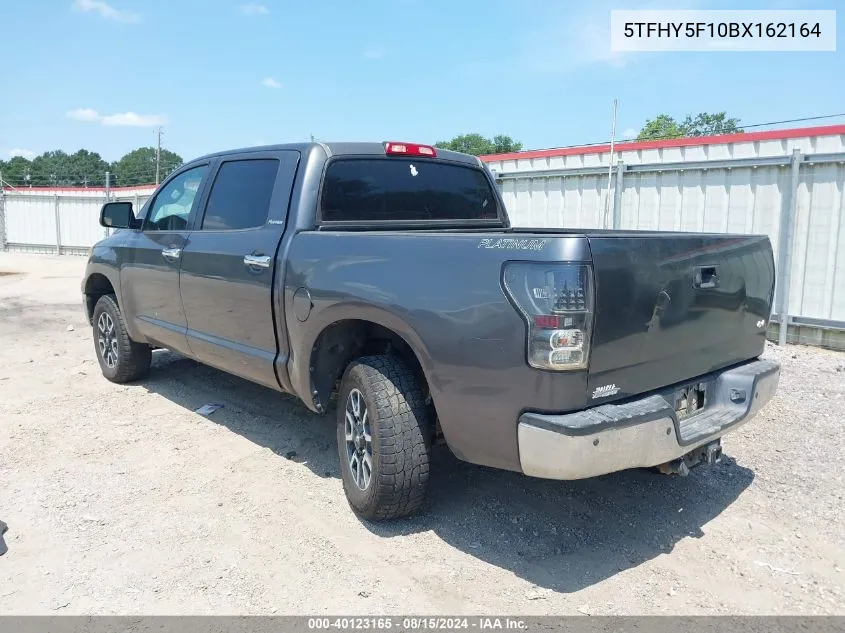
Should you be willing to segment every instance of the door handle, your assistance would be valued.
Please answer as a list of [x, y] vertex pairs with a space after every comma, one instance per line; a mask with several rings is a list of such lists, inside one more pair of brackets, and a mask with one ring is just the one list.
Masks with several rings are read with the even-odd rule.
[[172, 262], [179, 260], [182, 252], [180, 248], [166, 248], [161, 251], [162, 256], [166, 259]]
[[271, 257], [269, 256], [246, 255], [243, 260], [246, 267], [253, 269], [267, 269], [270, 267]]

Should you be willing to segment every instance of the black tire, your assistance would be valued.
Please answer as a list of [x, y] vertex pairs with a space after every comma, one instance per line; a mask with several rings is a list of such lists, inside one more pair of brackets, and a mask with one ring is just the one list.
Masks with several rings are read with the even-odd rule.
[[[344, 492], [351, 507], [361, 517], [372, 520], [385, 520], [409, 515], [419, 510], [425, 500], [429, 475], [429, 458], [431, 427], [422, 389], [416, 376], [402, 360], [394, 356], [370, 356], [357, 359], [348, 366], [342, 378], [337, 404], [337, 441]], [[363, 488], [356, 482], [357, 476], [350, 461], [357, 448], [347, 442], [347, 408], [351, 408], [350, 396], [356, 391], [363, 396], [370, 432], [370, 475], [368, 485]]]
[[[93, 313], [93, 335], [95, 351], [103, 375], [111, 382], [124, 383], [139, 379], [148, 373], [151, 362], [151, 350], [150, 346], [132, 341], [128, 334], [123, 316], [114, 295], [103, 295], [96, 303]], [[104, 325], [105, 332], [100, 332]], [[111, 331], [108, 330], [111, 323]]]

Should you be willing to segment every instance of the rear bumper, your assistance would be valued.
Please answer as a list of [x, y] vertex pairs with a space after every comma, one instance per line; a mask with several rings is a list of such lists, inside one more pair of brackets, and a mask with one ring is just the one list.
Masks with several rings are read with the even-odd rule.
[[756, 360], [740, 366], [703, 377], [690, 383], [704, 388], [705, 398], [704, 407], [694, 414], [679, 420], [674, 405], [677, 388], [659, 390], [622, 404], [607, 404], [575, 413], [559, 415], [551, 414], [525, 413], [519, 417], [518, 439], [521, 468], [526, 475], [543, 478], [569, 480], [586, 478], [631, 468], [658, 466], [676, 459], [740, 426], [752, 418], [774, 395], [779, 381], [780, 365], [773, 360]]

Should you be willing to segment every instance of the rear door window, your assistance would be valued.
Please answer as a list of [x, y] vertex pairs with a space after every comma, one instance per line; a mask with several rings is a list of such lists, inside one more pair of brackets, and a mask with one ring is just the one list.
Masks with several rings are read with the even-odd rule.
[[439, 221], [459, 221], [498, 220], [497, 200], [489, 180], [480, 169], [443, 162], [392, 157], [388, 158], [343, 158], [332, 161], [327, 168], [321, 198], [321, 220], [325, 222], [344, 221], [370, 222]]
[[275, 159], [250, 159], [248, 160], [233, 160], [222, 163], [214, 180], [200, 229], [205, 230], [234, 230], [255, 228], [264, 226], [267, 220], [271, 198], [280, 162]]

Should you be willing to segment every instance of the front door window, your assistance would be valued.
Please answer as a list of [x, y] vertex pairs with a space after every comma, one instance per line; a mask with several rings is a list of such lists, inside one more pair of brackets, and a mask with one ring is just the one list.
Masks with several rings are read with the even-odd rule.
[[182, 231], [187, 229], [188, 222], [200, 185], [208, 167], [204, 165], [182, 172], [165, 185], [155, 198], [144, 227], [144, 231]]

